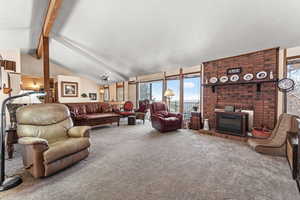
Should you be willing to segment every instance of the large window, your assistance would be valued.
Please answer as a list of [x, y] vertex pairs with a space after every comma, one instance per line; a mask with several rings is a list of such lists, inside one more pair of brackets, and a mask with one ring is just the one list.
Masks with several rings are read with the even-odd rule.
[[180, 80], [176, 78], [177, 79], [167, 80], [167, 89], [171, 89], [175, 95], [170, 98], [170, 102], [168, 102], [169, 106], [169, 110], [172, 112], [179, 112], [180, 104]]
[[193, 111], [193, 107], [197, 107], [198, 111], [200, 110], [200, 83], [201, 83], [200, 79], [200, 75], [190, 75], [184, 77], [184, 96], [183, 109], [184, 119], [189, 119], [191, 111]]
[[287, 74], [288, 78], [290, 78], [294, 80], [295, 84], [294, 90], [291, 91], [287, 93], [287, 100], [286, 104], [287, 108], [287, 113], [292, 114], [299, 116], [300, 116], [300, 57], [299, 59], [291, 60], [288, 61], [287, 70]]
[[147, 82], [138, 84], [140, 85], [139, 90], [139, 100], [143, 100], [147, 99], [153, 102], [154, 101], [162, 101], [162, 91], [163, 85], [162, 81], [155, 81], [151, 82]]
[[123, 101], [124, 101], [124, 83], [123, 82], [121, 83], [117, 83], [116, 86], [117, 87], [116, 90], [117, 98], [116, 96], [117, 101], [120, 101], [118, 102]]

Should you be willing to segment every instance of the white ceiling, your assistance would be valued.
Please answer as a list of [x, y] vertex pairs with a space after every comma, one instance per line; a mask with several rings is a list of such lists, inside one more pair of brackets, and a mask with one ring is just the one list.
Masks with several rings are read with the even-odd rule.
[[[300, 0], [185, 0], [98, 0], [64, 0], [60, 13], [51, 33], [50, 56], [53, 61], [80, 74], [96, 79], [100, 73], [111, 71], [115, 79], [119, 79], [166, 70], [171, 68], [197, 65], [204, 61], [277, 46], [284, 47], [291, 47], [300, 45]], [[38, 40], [38, 34], [41, 28], [41, 20], [47, 6], [47, 0], [0, 0], [4, 6], [0, 6], [0, 48], [21, 48], [27, 50], [35, 48]]]
[[41, 31], [42, 23], [44, 14], [48, 4], [48, 0], [27, 0], [23, 1], [17, 0], [0, 0], [0, 49], [4, 50], [7, 49], [16, 49], [16, 48], [28, 51], [36, 48], [38, 40], [37, 38]]

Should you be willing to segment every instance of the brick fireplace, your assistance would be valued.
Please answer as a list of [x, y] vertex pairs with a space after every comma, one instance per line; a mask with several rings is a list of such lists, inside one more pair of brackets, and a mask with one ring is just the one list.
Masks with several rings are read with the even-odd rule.
[[[274, 49], [269, 49], [222, 59], [206, 62], [204, 64], [204, 73], [203, 102], [205, 106], [203, 110], [204, 118], [209, 119], [210, 127], [215, 127], [215, 109], [224, 109], [225, 106], [234, 106], [238, 109], [249, 110], [253, 110], [254, 114], [253, 127], [259, 127], [263, 125], [271, 129], [273, 129], [276, 123], [277, 109], [277, 94], [278, 90], [275, 82], [265, 82], [258, 84], [257, 81], [261, 81], [256, 78], [256, 73], [262, 71], [266, 71], [269, 75], [263, 81], [271, 81], [269, 74], [272, 70], [273, 76], [273, 80], [278, 79], [278, 60], [279, 48], [272, 48]], [[204, 84], [212, 77], [220, 78], [222, 76], [227, 75], [227, 69], [236, 68], [241, 67], [240, 79], [233, 85], [228, 85], [220, 83], [217, 87], [212, 87], [211, 84]], [[243, 76], [248, 73], [252, 73], [254, 76], [253, 80], [249, 81], [244, 81]]]

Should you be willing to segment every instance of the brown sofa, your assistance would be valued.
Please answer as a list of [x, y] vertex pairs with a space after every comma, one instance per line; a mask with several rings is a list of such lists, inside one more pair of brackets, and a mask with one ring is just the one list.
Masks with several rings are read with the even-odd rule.
[[118, 113], [114, 112], [114, 110], [112, 106], [107, 103], [99, 102], [88, 102], [86, 103], [65, 103], [65, 104], [69, 109], [73, 120], [75, 125], [81, 125], [96, 126], [106, 124], [111, 124], [115, 122], [116, 122], [119, 127], [120, 116]]
[[90, 126], [80, 126], [74, 127], [68, 108], [62, 104], [38, 104], [36, 105], [25, 106], [17, 109], [17, 133], [19, 137], [18, 141], [25, 149], [22, 151], [23, 163], [26, 169], [36, 178], [48, 176], [77, 162], [85, 158], [89, 155], [89, 146], [90, 148], [89, 134]]

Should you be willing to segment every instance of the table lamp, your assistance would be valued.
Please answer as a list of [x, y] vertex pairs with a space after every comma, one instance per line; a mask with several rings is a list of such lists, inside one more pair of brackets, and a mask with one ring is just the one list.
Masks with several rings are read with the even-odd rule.
[[173, 91], [173, 90], [168, 88], [165, 92], [164, 95], [167, 99], [168, 103], [168, 106], [170, 110], [170, 103], [172, 96], [175, 96], [174, 92]]

